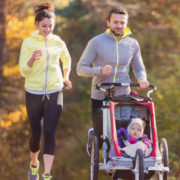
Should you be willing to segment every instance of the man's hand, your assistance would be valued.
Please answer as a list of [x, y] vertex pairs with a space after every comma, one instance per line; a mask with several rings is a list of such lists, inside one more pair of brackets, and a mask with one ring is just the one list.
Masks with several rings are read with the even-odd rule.
[[139, 83], [140, 89], [144, 89], [149, 87], [149, 81], [145, 80], [140, 80], [138, 81]]
[[112, 70], [112, 66], [110, 65], [106, 65], [102, 67], [100, 71], [101, 73], [101, 75], [109, 75], [110, 74]]

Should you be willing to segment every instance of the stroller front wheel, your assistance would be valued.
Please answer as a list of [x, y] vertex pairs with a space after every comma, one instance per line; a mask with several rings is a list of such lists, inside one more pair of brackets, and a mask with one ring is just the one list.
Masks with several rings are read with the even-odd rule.
[[144, 180], [144, 155], [142, 150], [140, 149], [138, 149], [136, 153], [135, 160], [135, 169], [134, 167], [135, 173], [135, 180]]
[[99, 164], [99, 155], [98, 142], [98, 138], [95, 136], [94, 136], [91, 141], [90, 144], [91, 144], [90, 148], [91, 146], [90, 157], [90, 180], [98, 180], [98, 176]]

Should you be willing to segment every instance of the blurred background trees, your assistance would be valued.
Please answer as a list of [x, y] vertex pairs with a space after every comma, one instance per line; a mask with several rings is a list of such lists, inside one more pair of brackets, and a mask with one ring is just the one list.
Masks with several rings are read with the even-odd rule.
[[[57, 130], [57, 146], [55, 163], [53, 169], [54, 180], [64, 179], [65, 180], [83, 180], [88, 179], [89, 158], [86, 154], [85, 148], [88, 128], [92, 126], [90, 116], [91, 112], [90, 107], [90, 93], [91, 79], [77, 77], [76, 72], [76, 65], [89, 39], [96, 35], [105, 31], [106, 27], [106, 16], [110, 7], [121, 5], [127, 8], [130, 15], [129, 24], [135, 38], [139, 41], [141, 48], [148, 75], [148, 80], [158, 87], [158, 91], [152, 96], [155, 103], [158, 132], [159, 138], [163, 137], [167, 138], [169, 146], [170, 170], [170, 175], [176, 179], [180, 176], [180, 152], [179, 135], [180, 123], [179, 119], [180, 111], [180, 86], [179, 82], [180, 76], [180, 45], [179, 41], [180, 35], [180, 13], [178, 8], [180, 4], [179, 0], [145, 0], [147, 1], [133, 0], [131, 2], [124, 0], [105, 0], [101, 1], [97, 0], [53, 0], [56, 8], [57, 21], [55, 31], [66, 43], [72, 57], [72, 68], [71, 79], [73, 83], [73, 89], [68, 92], [64, 92], [65, 96], [64, 101], [64, 111]], [[2, 179], [26, 179], [29, 162], [29, 151], [28, 146], [29, 134], [29, 130], [24, 103], [24, 79], [20, 77], [18, 65], [19, 53], [22, 41], [34, 30], [34, 19], [33, 8], [36, 3], [41, 1], [7, 0], [0, 0], [0, 39], [0, 85], [1, 89], [0, 93], [1, 97], [0, 101], [2, 109], [2, 119], [0, 123], [0, 172]], [[99, 179], [110, 179], [103, 171]], [[43, 157], [40, 157], [41, 162]]]
[[6, 9], [6, 0], [0, 0], [0, 18], [1, 16], [0, 21], [0, 121], [2, 117], [1, 114], [2, 116], [2, 106], [1, 104], [2, 100], [1, 96], [2, 92], [1, 94], [3, 84], [2, 83], [2, 78], [3, 80], [2, 73], [3, 60], [4, 54], [3, 56], [5, 44], [5, 15], [6, 11], [5, 13]]

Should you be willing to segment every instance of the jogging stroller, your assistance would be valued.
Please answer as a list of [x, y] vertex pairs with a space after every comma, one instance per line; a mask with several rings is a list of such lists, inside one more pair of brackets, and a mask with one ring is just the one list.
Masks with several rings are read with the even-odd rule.
[[[118, 96], [112, 96], [112, 91], [114, 87], [119, 86], [124, 86], [139, 87], [139, 84], [135, 84], [111, 83], [101, 83], [96, 86], [97, 89], [106, 92], [106, 97], [103, 103], [103, 107], [99, 111], [103, 117], [103, 132], [102, 136], [103, 140], [103, 144], [102, 148], [103, 152], [102, 155], [103, 161], [99, 163], [99, 154], [98, 141], [97, 137], [93, 134], [93, 128], [89, 130], [89, 134], [87, 148], [90, 154], [90, 180], [98, 180], [98, 171], [102, 170], [106, 171], [109, 175], [114, 175], [114, 179], [117, 180], [120, 178], [129, 180], [131, 179], [140, 180], [149, 179], [155, 174], [157, 175], [159, 180], [167, 180], [167, 174], [169, 170], [168, 163], [168, 149], [167, 142], [165, 138], [158, 140], [155, 115], [154, 104], [151, 99], [150, 94], [155, 91], [156, 91], [156, 87], [153, 85], [149, 85], [150, 90], [148, 91], [146, 96], [140, 96], [135, 93], [132, 93], [128, 95]], [[120, 150], [117, 140], [117, 129], [122, 127], [126, 128], [131, 118], [141, 117], [146, 123], [145, 132], [152, 141], [152, 148], [146, 154], [142, 149], [138, 149], [133, 157], [125, 152]]]

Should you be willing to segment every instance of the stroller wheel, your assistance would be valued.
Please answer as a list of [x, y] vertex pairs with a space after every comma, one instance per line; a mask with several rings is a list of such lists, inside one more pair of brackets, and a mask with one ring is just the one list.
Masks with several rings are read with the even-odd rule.
[[90, 156], [91, 148], [91, 142], [94, 137], [94, 130], [92, 127], [90, 130], [89, 128], [88, 135], [88, 139], [86, 147], [87, 154]]
[[[164, 166], [164, 167], [168, 167], [168, 149], [167, 142], [165, 138], [161, 138], [160, 140], [159, 147], [162, 158], [162, 162]], [[168, 173], [167, 172], [163, 172], [162, 174], [163, 176], [163, 180], [167, 180], [168, 176]]]
[[91, 144], [90, 159], [90, 180], [98, 180], [98, 176], [99, 164], [99, 153], [98, 144], [98, 140], [96, 136], [93, 136], [95, 137], [91, 140]]
[[135, 180], [144, 180], [144, 155], [142, 150], [140, 149], [139, 148], [136, 152], [135, 161], [135, 169], [134, 167], [135, 173]]

